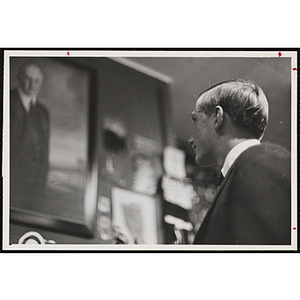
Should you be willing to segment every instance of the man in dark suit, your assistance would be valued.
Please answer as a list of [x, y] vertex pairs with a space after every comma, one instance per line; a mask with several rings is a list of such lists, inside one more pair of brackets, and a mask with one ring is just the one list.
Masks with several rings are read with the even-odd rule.
[[10, 92], [10, 183], [11, 205], [32, 210], [44, 197], [47, 182], [49, 143], [49, 114], [47, 109], [38, 101], [38, 97], [43, 81], [43, 71], [35, 64], [29, 63], [21, 66], [18, 73], [18, 87]]
[[262, 90], [254, 82], [239, 80], [233, 80], [218, 84], [201, 93], [197, 100], [195, 109], [192, 113], [193, 125], [193, 135], [189, 140], [196, 154], [196, 162], [201, 165], [206, 166], [218, 165], [221, 169], [221, 178], [224, 178], [219, 186], [214, 199], [195, 237], [194, 244], [261, 245], [287, 245], [291, 243], [291, 157], [289, 152], [280, 146], [260, 142], [268, 122], [268, 102]]

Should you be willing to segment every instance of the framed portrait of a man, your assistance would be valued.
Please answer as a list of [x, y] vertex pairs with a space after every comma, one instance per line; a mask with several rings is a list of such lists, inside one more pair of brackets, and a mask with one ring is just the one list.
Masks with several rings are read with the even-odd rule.
[[[86, 208], [95, 205], [97, 184], [91, 187], [91, 181], [96, 179], [97, 173], [92, 171], [95, 149], [91, 143], [95, 140], [91, 126], [94, 122], [95, 104], [91, 102], [92, 96], [91, 83], [93, 79], [93, 71], [72, 59], [48, 57], [10, 57], [10, 74], [10, 204], [12, 221], [28, 222], [39, 225], [55, 226], [63, 230], [80, 232], [84, 235], [91, 233], [92, 219], [87, 217]], [[90, 201], [87, 206], [87, 197]]]

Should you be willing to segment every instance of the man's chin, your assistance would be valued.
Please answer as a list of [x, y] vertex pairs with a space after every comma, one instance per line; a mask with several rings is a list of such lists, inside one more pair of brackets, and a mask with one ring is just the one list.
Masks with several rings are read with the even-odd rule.
[[213, 167], [217, 166], [217, 163], [212, 161], [212, 160], [202, 158], [198, 159], [196, 156], [196, 160], [195, 158], [197, 164], [202, 167]]

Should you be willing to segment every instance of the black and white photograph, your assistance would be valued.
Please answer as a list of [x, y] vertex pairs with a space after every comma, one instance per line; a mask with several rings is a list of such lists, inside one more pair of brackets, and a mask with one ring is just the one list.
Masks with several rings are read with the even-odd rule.
[[4, 50], [3, 161], [3, 250], [8, 251], [137, 251], [163, 252], [216, 251], [296, 251], [298, 246], [297, 176], [297, 50], [238, 50], [234, 51], [162, 50], [54, 50]]

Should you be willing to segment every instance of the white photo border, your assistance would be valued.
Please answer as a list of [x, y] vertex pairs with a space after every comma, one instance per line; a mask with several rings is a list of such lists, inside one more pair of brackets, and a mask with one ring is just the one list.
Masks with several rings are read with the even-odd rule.
[[[270, 252], [274, 251], [293, 252], [298, 250], [298, 191], [297, 154], [298, 150], [297, 139], [297, 133], [298, 123], [297, 117], [298, 109], [297, 100], [298, 50], [262, 50], [256, 51], [255, 49], [247, 50], [240, 50], [236, 49], [235, 51], [225, 49], [216, 51], [212, 50], [140, 50], [79, 50], [73, 49], [69, 50], [4, 50], [3, 99], [3, 152], [2, 163], [3, 185], [3, 203], [2, 240], [2, 247], [4, 251], [65, 251], [70, 252], [74, 251], [125, 252], [191, 252], [208, 252], [215, 251], [219, 252], [226, 251], [232, 252], [265, 251]], [[278, 57], [291, 58], [291, 131], [292, 201], [291, 236], [291, 245], [284, 246], [246, 245], [117, 245], [99, 244], [95, 245], [71, 244], [66, 245], [54, 244], [49, 245], [45, 244], [36, 246], [32, 245], [9, 245], [9, 238], [10, 219], [9, 210], [9, 180], [8, 176], [9, 172], [9, 107], [5, 100], [9, 98], [9, 59], [17, 56], [22, 57], [108, 57], [116, 59], [134, 57], [204, 57], [219, 58], [223, 57], [258, 58], [271, 58]], [[147, 72], [146, 67], [143, 71]]]

